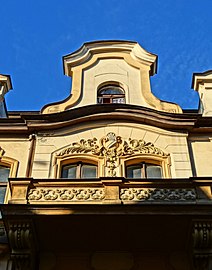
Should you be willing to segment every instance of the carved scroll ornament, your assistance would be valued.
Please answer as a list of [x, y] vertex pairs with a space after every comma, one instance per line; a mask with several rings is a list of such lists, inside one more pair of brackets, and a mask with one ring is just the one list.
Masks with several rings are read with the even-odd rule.
[[98, 142], [96, 138], [86, 140], [82, 139], [78, 142], [75, 142], [70, 146], [56, 154], [57, 157], [61, 157], [76, 153], [90, 153], [97, 156], [104, 157], [106, 162], [106, 166], [109, 170], [109, 176], [116, 176], [117, 160], [118, 162], [119, 157], [126, 156], [130, 156], [134, 154], [152, 154], [163, 157], [167, 157], [168, 155], [158, 148], [154, 146], [154, 144], [150, 142], [146, 142], [143, 140], [133, 139], [129, 138], [128, 140], [123, 140], [121, 136], [116, 136], [115, 133], [110, 132], [105, 136], [101, 138]]

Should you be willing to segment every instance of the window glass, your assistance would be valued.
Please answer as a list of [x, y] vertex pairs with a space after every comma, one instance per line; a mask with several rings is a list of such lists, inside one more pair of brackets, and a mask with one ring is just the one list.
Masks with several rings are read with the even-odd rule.
[[128, 166], [127, 169], [127, 178], [143, 178], [142, 171], [141, 172], [142, 164], [140, 164], [138, 165]]
[[161, 178], [162, 176], [162, 174], [161, 167], [157, 165], [147, 164], [146, 165], [146, 170], [147, 178]]
[[131, 165], [126, 167], [126, 174], [127, 178], [162, 178], [162, 170], [161, 166], [153, 164], [142, 162], [142, 163]]
[[99, 99], [98, 97], [98, 103], [103, 104], [103, 103], [105, 104], [109, 103], [107, 104], [111, 103], [111, 98], [104, 97], [100, 97]]
[[[8, 179], [10, 172], [10, 168], [5, 166], [0, 165], [0, 203], [4, 203], [4, 200], [6, 192], [7, 185]], [[0, 217], [1, 219], [1, 214]]]
[[63, 178], [75, 179], [78, 178], [96, 178], [97, 176], [97, 166], [92, 164], [88, 164], [80, 162], [76, 164], [72, 164], [64, 166], [63, 165], [61, 176]]
[[[5, 195], [6, 191], [6, 186], [0, 186], [0, 204], [3, 204], [4, 202]], [[1, 219], [1, 214], [0, 217]]]
[[99, 94], [102, 95], [106, 94], [109, 95], [116, 95], [123, 94], [123, 91], [116, 86], [115, 85], [112, 89], [112, 87], [104, 88], [104, 89], [99, 91]]
[[125, 97], [124, 90], [120, 87], [116, 85], [107, 85], [109, 86], [104, 86], [98, 90], [97, 101], [97, 102], [102, 104], [113, 103], [125, 103]]
[[83, 166], [82, 164], [82, 174], [81, 172], [82, 178], [96, 178], [96, 174], [97, 168], [95, 165], [88, 165], [84, 164]]
[[125, 99], [123, 98], [113, 98], [112, 101], [112, 103], [125, 103]]
[[62, 172], [62, 178], [76, 178], [77, 166], [78, 165], [66, 165], [68, 166], [64, 166]]
[[7, 182], [8, 180], [9, 175], [10, 171], [10, 168], [0, 165], [0, 182]]

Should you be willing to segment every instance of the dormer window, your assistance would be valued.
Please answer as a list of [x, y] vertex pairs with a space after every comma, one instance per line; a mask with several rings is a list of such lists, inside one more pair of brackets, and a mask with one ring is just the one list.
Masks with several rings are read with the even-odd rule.
[[116, 103], [125, 103], [125, 95], [124, 91], [120, 86], [114, 85], [106, 85], [108, 86], [104, 86], [99, 89], [97, 95], [97, 103], [103, 104]]

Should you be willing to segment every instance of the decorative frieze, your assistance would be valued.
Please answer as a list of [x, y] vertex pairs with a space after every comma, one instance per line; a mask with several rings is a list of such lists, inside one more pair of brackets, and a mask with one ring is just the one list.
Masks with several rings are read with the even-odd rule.
[[[103, 188], [58, 188], [53, 187], [49, 188], [34, 188], [29, 191], [27, 199], [29, 203], [36, 202], [46, 202], [50, 201], [62, 202], [69, 202], [73, 201], [77, 202], [84, 201], [84, 202], [91, 201], [98, 201], [105, 200], [105, 189]], [[197, 197], [195, 189], [175, 189], [143, 188], [120, 188], [120, 191], [117, 190], [120, 200], [125, 201], [151, 201], [155, 202], [160, 201], [193, 202], [197, 199]]]
[[163, 157], [167, 157], [168, 155], [160, 149], [154, 146], [154, 144], [150, 142], [146, 142], [141, 139], [133, 139], [129, 138], [128, 140], [124, 140], [121, 136], [116, 136], [115, 133], [110, 132], [105, 136], [101, 138], [98, 142], [96, 138], [86, 140], [82, 139], [78, 142], [74, 142], [68, 147], [57, 153], [55, 157], [62, 157], [77, 153], [90, 153], [97, 156], [105, 158], [105, 165], [108, 170], [108, 176], [112, 176], [112, 177], [116, 176], [116, 169], [119, 163], [119, 158], [125, 156], [130, 156], [136, 154], [151, 154]]
[[29, 193], [28, 194], [28, 201], [79, 201], [94, 201], [103, 200], [105, 195], [104, 190], [103, 188], [39, 188], [37, 189], [31, 189]]
[[95, 155], [101, 156], [105, 156], [114, 152], [118, 156], [125, 156], [134, 154], [139, 153], [144, 154], [154, 154], [162, 156], [169, 156], [160, 149], [156, 147], [150, 142], [146, 142], [143, 140], [132, 139], [130, 138], [127, 140], [129, 141], [123, 140], [121, 136], [116, 136], [115, 133], [110, 132], [105, 136], [100, 139], [98, 144], [96, 138], [85, 140], [83, 139], [79, 142], [75, 142], [70, 146], [56, 154], [60, 156], [68, 155], [72, 153], [88, 153], [90, 152]]
[[125, 188], [120, 190], [120, 199], [124, 201], [192, 201], [196, 200], [196, 193], [194, 189], [169, 189], [149, 188]]

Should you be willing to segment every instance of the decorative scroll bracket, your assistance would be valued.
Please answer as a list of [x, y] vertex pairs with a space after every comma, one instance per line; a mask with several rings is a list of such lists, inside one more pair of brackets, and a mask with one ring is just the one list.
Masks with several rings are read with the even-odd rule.
[[212, 268], [212, 220], [205, 220], [201, 221], [198, 221], [194, 222], [193, 229], [193, 259], [194, 269], [199, 270], [211, 270]]
[[7, 221], [7, 225], [8, 235], [9, 240], [11, 249], [11, 258], [13, 266], [14, 269], [25, 270], [35, 270], [36, 260], [36, 242], [35, 242], [33, 225], [32, 221], [28, 220], [24, 220], [16, 221], [18, 220], [14, 221]]

